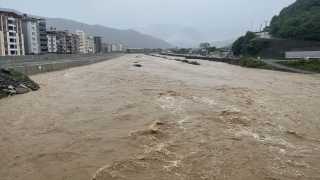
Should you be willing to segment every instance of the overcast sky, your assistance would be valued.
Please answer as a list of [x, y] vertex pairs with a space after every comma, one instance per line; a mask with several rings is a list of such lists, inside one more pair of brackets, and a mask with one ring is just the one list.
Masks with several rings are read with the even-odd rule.
[[46, 17], [57, 17], [74, 20], [90, 24], [98, 24], [119, 29], [140, 28], [156, 24], [170, 24], [189, 25], [203, 29], [215, 29], [234, 28], [241, 27], [251, 31], [251, 25], [253, 22], [253, 31], [258, 30], [262, 22], [267, 20], [270, 21], [273, 16], [279, 13], [281, 9], [295, 2], [295, 0], [0, 0], [0, 6], [4, 8], [10, 8], [15, 9], [23, 13], [36, 15]]

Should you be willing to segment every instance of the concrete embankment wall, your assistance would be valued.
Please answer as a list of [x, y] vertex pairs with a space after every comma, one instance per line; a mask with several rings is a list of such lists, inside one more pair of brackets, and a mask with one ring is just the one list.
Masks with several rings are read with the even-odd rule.
[[16, 61], [25, 61], [30, 60], [28, 61], [43, 60], [59, 59], [74, 58], [89, 57], [97, 55], [100, 55], [98, 54], [86, 53], [88, 54], [54, 54], [36, 55], [30, 55], [12, 56], [0, 56], [0, 62], [3, 61], [9, 61], [7, 60]]
[[285, 58], [285, 54], [286, 52], [295, 51], [320, 51], [320, 42], [316, 41], [309, 41], [297, 39], [279, 39], [281, 40], [273, 39], [269, 39], [267, 42], [267, 47], [261, 50], [258, 54], [262, 59], [265, 58]]
[[75, 59], [65, 60], [62, 62], [49, 61], [44, 63], [44, 62], [34, 64], [19, 66], [15, 66], [9, 67], [17, 71], [27, 75], [31, 75], [36, 74], [48, 72], [60, 70], [70, 68], [88, 65], [112, 59], [123, 56], [125, 54], [121, 53], [117, 54], [106, 54], [105, 56], [101, 56], [97, 58], [91, 59], [79, 60]]

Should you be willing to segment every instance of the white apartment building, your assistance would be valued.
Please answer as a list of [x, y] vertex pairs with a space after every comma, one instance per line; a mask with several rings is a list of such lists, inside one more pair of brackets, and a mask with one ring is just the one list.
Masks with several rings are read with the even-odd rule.
[[24, 55], [25, 54], [24, 47], [24, 40], [21, 21], [20, 18], [23, 17], [13, 12], [4, 11], [0, 11], [0, 56], [20, 55]]
[[24, 36], [24, 40], [25, 54], [39, 54], [41, 53], [40, 42], [40, 38], [39, 27], [36, 19], [34, 18], [30, 18], [24, 17], [24, 19], [22, 19], [22, 27]]
[[111, 47], [111, 52], [120, 52], [124, 51], [124, 47], [123, 44], [112, 44]]
[[112, 52], [112, 46], [113, 45], [109, 44], [107, 46], [107, 52]]
[[95, 52], [94, 43], [94, 37], [92, 36], [88, 36], [87, 39], [86, 43], [87, 41], [87, 53], [94, 53]]
[[76, 33], [79, 37], [79, 48], [78, 52], [81, 53], [87, 53], [87, 45], [88, 43], [87, 38], [87, 34], [85, 30], [76, 30]]

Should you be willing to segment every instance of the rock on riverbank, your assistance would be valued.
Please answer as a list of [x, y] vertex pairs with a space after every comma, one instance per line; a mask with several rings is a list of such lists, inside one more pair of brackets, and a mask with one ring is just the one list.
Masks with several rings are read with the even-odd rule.
[[39, 89], [40, 87], [39, 85], [30, 80], [27, 76], [20, 73], [0, 68], [0, 98], [6, 97], [10, 95], [21, 94], [23, 94], [29, 92], [30, 90], [35, 91]]

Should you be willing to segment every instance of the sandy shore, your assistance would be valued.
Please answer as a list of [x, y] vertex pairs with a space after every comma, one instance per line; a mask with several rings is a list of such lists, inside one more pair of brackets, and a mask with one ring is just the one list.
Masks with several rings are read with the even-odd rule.
[[[309, 75], [245, 68], [221, 63], [197, 60], [202, 66], [196, 66], [171, 60], [143, 55], [140, 59], [133, 55], [127, 55], [119, 58], [87, 66], [31, 76], [33, 80], [40, 84], [41, 90], [0, 100], [0, 180], [49, 180], [62, 179], [66, 180], [139, 179], [293, 179], [320, 179], [320, 167], [320, 75]], [[143, 67], [134, 67], [132, 63], [138, 61]]]

